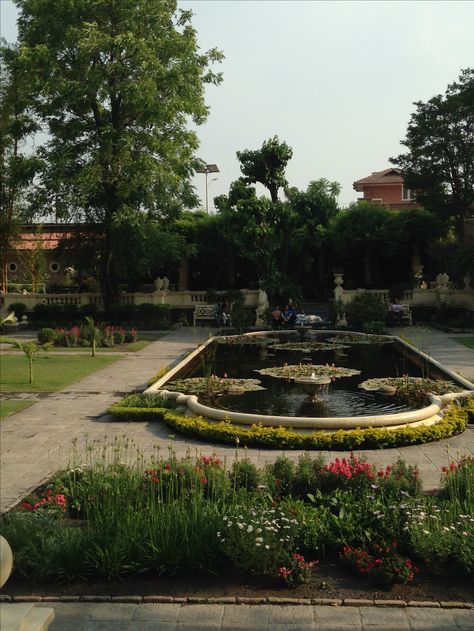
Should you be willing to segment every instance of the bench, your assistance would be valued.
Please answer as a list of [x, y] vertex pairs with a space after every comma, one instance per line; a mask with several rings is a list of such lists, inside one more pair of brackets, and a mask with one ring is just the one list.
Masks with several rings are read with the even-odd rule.
[[193, 325], [195, 328], [197, 321], [211, 322], [215, 323], [216, 316], [215, 311], [215, 305], [207, 305], [199, 304], [201, 305], [196, 305], [194, 310], [193, 317]]
[[405, 304], [406, 305], [402, 305], [401, 321], [409, 325], [410, 326], [412, 326], [412, 312], [410, 308], [410, 306]]

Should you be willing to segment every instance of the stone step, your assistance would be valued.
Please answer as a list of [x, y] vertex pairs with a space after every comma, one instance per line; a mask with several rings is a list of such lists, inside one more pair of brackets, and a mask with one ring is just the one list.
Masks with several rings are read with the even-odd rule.
[[0, 603], [0, 627], [1, 631], [46, 631], [49, 625], [53, 620], [55, 616], [53, 608], [45, 608], [35, 607], [33, 603]]

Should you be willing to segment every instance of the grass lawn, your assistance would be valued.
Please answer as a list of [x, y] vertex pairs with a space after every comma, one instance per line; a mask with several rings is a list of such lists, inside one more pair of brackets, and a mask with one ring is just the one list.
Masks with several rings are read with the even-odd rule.
[[9, 415], [26, 408], [36, 402], [32, 400], [10, 400], [0, 399], [0, 419], [1, 419]]
[[22, 355], [6, 355], [1, 358], [1, 373], [0, 390], [13, 392], [26, 391], [56, 391], [120, 359], [117, 355], [113, 357], [99, 356], [94, 357], [86, 356], [78, 356], [72, 357], [55, 355], [43, 356], [36, 358], [33, 364], [33, 383], [29, 385], [29, 370], [27, 358]]
[[469, 348], [474, 349], [474, 339], [473, 335], [468, 337], [460, 337], [452, 338], [452, 339]]
[[[96, 349], [98, 353], [110, 353], [137, 352], [147, 347], [151, 342], [159, 340], [162, 336], [160, 335], [153, 335], [144, 333], [146, 334], [141, 335], [139, 340], [135, 342], [113, 347], [97, 347]], [[75, 347], [59, 347], [53, 346], [48, 349], [48, 353], [62, 353], [66, 352], [90, 354], [92, 348], [79, 346]], [[13, 353], [18, 351], [12, 346], [4, 350], [8, 353], [10, 349]]]

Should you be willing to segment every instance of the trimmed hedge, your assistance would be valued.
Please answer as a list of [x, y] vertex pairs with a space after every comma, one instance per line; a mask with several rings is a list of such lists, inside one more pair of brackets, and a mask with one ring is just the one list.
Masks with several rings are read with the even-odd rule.
[[283, 427], [265, 427], [261, 425], [253, 425], [247, 430], [228, 421], [212, 422], [202, 417], [187, 417], [164, 408], [136, 408], [124, 407], [120, 402], [110, 407], [108, 411], [118, 421], [163, 421], [175, 431], [183, 435], [219, 442], [250, 447], [261, 447], [277, 449], [326, 450], [380, 449], [413, 445], [442, 440], [463, 432], [469, 421], [474, 418], [474, 398], [461, 407], [456, 404], [451, 405], [441, 421], [435, 425], [403, 428], [394, 430], [375, 428], [347, 430], [339, 430], [329, 433], [318, 431], [311, 434], [301, 434]]

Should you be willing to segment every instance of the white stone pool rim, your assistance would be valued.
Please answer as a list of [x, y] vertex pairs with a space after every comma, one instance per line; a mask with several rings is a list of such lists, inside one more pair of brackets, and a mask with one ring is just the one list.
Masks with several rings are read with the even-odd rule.
[[[189, 415], [201, 416], [216, 421], [228, 420], [235, 424], [248, 426], [257, 424], [275, 427], [290, 427], [294, 429], [334, 431], [338, 430], [375, 427], [390, 429], [398, 429], [403, 427], [426, 426], [439, 422], [443, 416], [443, 409], [454, 400], [474, 396], [474, 385], [458, 375], [447, 369], [424, 353], [398, 336], [384, 336], [400, 343], [410, 350], [440, 369], [457, 383], [465, 388], [463, 392], [443, 395], [429, 395], [430, 405], [417, 410], [380, 415], [336, 417], [302, 417], [253, 414], [219, 409], [200, 403], [197, 396], [167, 390], [166, 386], [183, 367], [202, 352], [216, 338], [212, 337], [197, 348], [145, 391], [145, 394], [160, 394], [174, 401], [179, 408]], [[367, 335], [350, 331], [324, 330], [317, 333], [347, 335]], [[260, 331], [246, 334], [247, 336], [258, 335], [274, 335], [274, 331]]]

